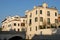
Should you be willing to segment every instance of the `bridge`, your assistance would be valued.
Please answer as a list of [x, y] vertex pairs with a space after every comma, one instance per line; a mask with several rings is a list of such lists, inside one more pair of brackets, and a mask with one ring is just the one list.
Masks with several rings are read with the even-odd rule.
[[0, 40], [18, 40], [23, 39], [24, 40], [26, 35], [26, 34], [23, 30], [22, 32], [12, 31], [0, 31]]

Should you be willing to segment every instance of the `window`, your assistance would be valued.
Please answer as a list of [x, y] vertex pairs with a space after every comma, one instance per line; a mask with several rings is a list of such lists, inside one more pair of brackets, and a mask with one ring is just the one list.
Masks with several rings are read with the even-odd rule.
[[47, 28], [50, 28], [50, 26], [47, 26]]
[[21, 26], [25, 26], [25, 23], [21, 23]]
[[30, 13], [30, 17], [32, 17], [32, 13]]
[[36, 13], [37, 15], [37, 11], [36, 9]]
[[36, 27], [36, 32], [37, 30], [37, 25]]
[[25, 20], [22, 21], [25, 22]]
[[25, 31], [24, 27], [23, 29], [22, 27], [22, 31]]
[[46, 29], [46, 27], [47, 26], [43, 25], [43, 29]]
[[18, 26], [21, 26], [19, 24], [18, 22]]
[[56, 26], [52, 25], [51, 24], [51, 28], [58, 28]]
[[42, 25], [39, 25], [39, 29], [42, 29]]
[[36, 18], [35, 16], [35, 22], [39, 21], [38, 20], [37, 16]]
[[45, 29], [47, 27], [45, 26], [39, 25], [39, 29]]
[[19, 32], [19, 29], [18, 30]]
[[47, 18], [47, 24], [50, 24], [50, 18]]
[[55, 19], [55, 23], [58, 23], [58, 19]]
[[42, 10], [40, 10], [40, 14], [42, 14]]
[[11, 24], [9, 24], [8, 27], [11, 27]]
[[32, 30], [30, 26], [30, 32]]
[[16, 23], [14, 23], [14, 26], [16, 26]]
[[4, 26], [3, 27], [4, 29]]
[[29, 25], [31, 25], [32, 21], [32, 19], [29, 19]]
[[57, 13], [55, 11], [55, 16], [57, 16]]
[[50, 11], [47, 11], [47, 16], [50, 16]]
[[40, 17], [40, 21], [43, 22], [43, 17]]

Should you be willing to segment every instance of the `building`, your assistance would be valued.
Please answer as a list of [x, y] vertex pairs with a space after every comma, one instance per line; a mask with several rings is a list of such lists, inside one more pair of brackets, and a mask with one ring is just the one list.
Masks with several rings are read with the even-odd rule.
[[50, 35], [54, 33], [54, 31], [53, 33], [51, 28], [58, 28], [56, 27], [58, 26], [54, 26], [52, 27], [53, 23], [54, 25], [58, 23], [58, 10], [55, 8], [54, 7], [50, 8], [49, 9], [48, 4], [44, 3], [43, 2], [42, 6], [33, 6], [35, 7], [31, 10], [27, 10], [25, 15], [27, 16], [27, 31], [26, 35], [27, 33], [27, 38], [31, 39], [35, 34], [40, 35], [38, 34], [45, 35]]
[[54, 7], [49, 8], [48, 5], [49, 4], [43, 3], [42, 6], [33, 6], [35, 7], [31, 10], [27, 10], [25, 13], [25, 17], [15, 16], [6, 18], [2, 23], [2, 31], [8, 31], [12, 30], [17, 31], [24, 31], [25, 29], [26, 33], [26, 39], [31, 39], [35, 34], [38, 35], [51, 35], [57, 32], [52, 30], [56, 29], [54, 28], [58, 28], [58, 24], [57, 26], [58, 22], [58, 10]]
[[21, 17], [17, 15], [16, 16], [10, 17], [10, 16], [4, 19], [6, 20], [2, 21], [2, 31], [12, 31], [10, 30], [17, 31], [22, 31], [26, 30], [26, 17]]
[[60, 23], [60, 14], [58, 14], [58, 20]]

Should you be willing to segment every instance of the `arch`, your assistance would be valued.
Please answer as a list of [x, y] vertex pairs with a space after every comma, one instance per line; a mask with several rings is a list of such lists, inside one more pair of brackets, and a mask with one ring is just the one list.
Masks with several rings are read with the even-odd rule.
[[15, 36], [8, 39], [9, 40], [23, 40], [23, 38], [19, 36]]

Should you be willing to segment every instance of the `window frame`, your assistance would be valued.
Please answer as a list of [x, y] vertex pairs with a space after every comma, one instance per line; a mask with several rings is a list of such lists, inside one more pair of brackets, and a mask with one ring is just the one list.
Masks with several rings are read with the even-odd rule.
[[58, 19], [55, 19], [55, 23], [58, 23]]
[[40, 17], [40, 21], [43, 22], [43, 17]]
[[37, 11], [36, 9], [36, 16], [38, 12]]
[[16, 23], [14, 23], [14, 26], [16, 26]]
[[47, 23], [50, 24], [50, 18], [47, 18]]
[[42, 10], [40, 10], [40, 14], [42, 14]]
[[57, 12], [55, 12], [55, 16], [57, 16]]
[[25, 23], [21, 23], [21, 26], [25, 26]]
[[47, 11], [47, 16], [50, 16], [50, 11]]
[[35, 17], [35, 22], [39, 21], [38, 20], [38, 17]]
[[32, 23], [32, 19], [29, 19], [29, 27]]

